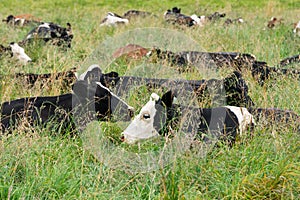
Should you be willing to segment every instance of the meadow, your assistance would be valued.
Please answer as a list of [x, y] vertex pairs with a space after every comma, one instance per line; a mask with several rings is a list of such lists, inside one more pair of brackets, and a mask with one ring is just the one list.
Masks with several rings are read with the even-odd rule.
[[[142, 173], [132, 173], [120, 168], [113, 168], [100, 161], [87, 149], [81, 137], [74, 137], [63, 135], [48, 127], [19, 127], [13, 134], [0, 136], [0, 199], [7, 199], [300, 199], [300, 144], [299, 135], [288, 126], [280, 123], [270, 127], [259, 123], [251, 133], [242, 135], [231, 149], [225, 145], [212, 150], [203, 158], [197, 152], [191, 151], [176, 155], [175, 159], [166, 166], [155, 170]], [[31, 64], [23, 65], [8, 57], [0, 57], [0, 75], [6, 75], [18, 72], [29, 73], [46, 73], [64, 71], [74, 67], [85, 69], [82, 65], [86, 63], [103, 41], [130, 30], [146, 27], [156, 27], [178, 31], [195, 40], [204, 50], [212, 52], [242, 52], [254, 54], [258, 60], [265, 61], [271, 66], [276, 65], [281, 59], [300, 53], [300, 37], [295, 37], [292, 31], [294, 23], [300, 20], [300, 2], [295, 0], [249, 1], [240, 1], [236, 0], [184, 1], [104, 1], [78, 0], [52, 1], [13, 0], [1, 2], [0, 18], [4, 19], [10, 14], [20, 14], [29, 13], [46, 21], [51, 21], [65, 26], [67, 22], [71, 23], [74, 36], [71, 48], [66, 51], [55, 46], [36, 42], [24, 50], [33, 60]], [[292, 76], [282, 76], [269, 80], [261, 88], [248, 70], [244, 70], [243, 75], [249, 87], [249, 94], [258, 107], [275, 107], [294, 111], [300, 115], [300, 81]], [[247, 22], [240, 25], [223, 26], [224, 19], [202, 27], [190, 28], [173, 26], [164, 22], [163, 13], [174, 6], [180, 7], [185, 15], [195, 13], [206, 15], [217, 11], [226, 13], [229, 18], [241, 17]], [[45, 87], [26, 88], [21, 81], [5, 78], [1, 81], [0, 92], [1, 102], [12, 100], [26, 96], [57, 95], [68, 92], [68, 89], [62, 90], [59, 82], [54, 82]], [[100, 22], [109, 11], [121, 14], [130, 9], [135, 9], [153, 12], [158, 18], [138, 19], [126, 26], [110, 27], [99, 27]], [[0, 43], [7, 46], [10, 42], [22, 40], [33, 27], [11, 27], [1, 22], [0, 27]], [[110, 66], [99, 66], [109, 70], [116, 70], [123, 76], [128, 69], [134, 68], [135, 62], [122, 62]], [[272, 16], [284, 19], [282, 24], [271, 30], [265, 27]], [[104, 124], [102, 131], [115, 136], [121, 130], [109, 124]], [[139, 106], [144, 105], [146, 94], [130, 99]], [[219, 76], [223, 77], [229, 73], [225, 70]], [[184, 74], [191, 79], [198, 75]], [[294, 66], [300, 69], [299, 64]]]

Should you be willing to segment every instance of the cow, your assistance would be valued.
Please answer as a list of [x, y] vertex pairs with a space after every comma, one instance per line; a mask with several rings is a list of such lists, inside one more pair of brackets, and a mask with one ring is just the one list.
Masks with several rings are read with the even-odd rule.
[[176, 95], [173, 91], [169, 91], [160, 98], [157, 94], [152, 93], [149, 101], [141, 109], [138, 115], [134, 117], [134, 118], [125, 130], [121, 134], [121, 140], [129, 144], [133, 144], [139, 141], [162, 135], [163, 136], [173, 136], [174, 130], [178, 130], [178, 126], [181, 120], [189, 121], [188, 126], [183, 129], [185, 133], [191, 134], [195, 139], [199, 139], [205, 142], [211, 142], [211, 139], [216, 139], [227, 142], [231, 146], [233, 145], [238, 135], [250, 129], [251, 131], [257, 125], [261, 123], [266, 126], [277, 125], [281, 123], [292, 128], [297, 132], [300, 132], [300, 117], [296, 112], [274, 108], [258, 108], [250, 107], [250, 108], [231, 106], [226, 106], [209, 108], [186, 107], [176, 104]]
[[1, 132], [10, 132], [22, 122], [25, 121], [30, 125], [40, 125], [44, 126], [50, 123], [53, 125], [59, 124], [59, 129], [63, 131], [67, 128], [76, 131], [77, 126], [82, 130], [91, 120], [106, 120], [110, 119], [111, 115], [114, 115], [117, 108], [121, 112], [126, 114], [118, 119], [123, 120], [129, 120], [133, 112], [133, 107], [129, 106], [128, 104], [113, 93], [104, 85], [88, 73], [82, 79], [77, 81], [73, 86], [72, 93], [69, 93], [57, 96], [27, 97], [7, 102], [1, 103]]
[[268, 21], [267, 27], [271, 29], [273, 29], [276, 25], [277, 24], [281, 24], [283, 20], [282, 18], [280, 19], [275, 18], [277, 17], [273, 17], [269, 20], [271, 21]]
[[264, 85], [266, 80], [270, 79], [271, 77], [274, 78], [278, 77], [280, 75], [291, 75], [299, 79], [300, 77], [300, 70], [295, 69], [291, 68], [282, 68], [282, 67], [293, 63], [297, 63], [298, 62], [297, 58], [297, 54], [296, 56], [290, 57], [281, 61], [278, 67], [274, 67], [268, 66], [269, 65], [265, 62], [261, 61], [256, 61], [252, 63], [251, 72], [252, 76], [257, 79], [258, 83], [262, 86]]
[[235, 71], [223, 79], [194, 80], [177, 80], [167, 79], [151, 78], [128, 76], [119, 76], [116, 74], [110, 74], [110, 76], [105, 78], [105, 82], [114, 92], [120, 96], [126, 95], [133, 87], [146, 86], [150, 89], [153, 88], [157, 88], [170, 89], [175, 88], [178, 90], [185, 90], [192, 93], [196, 94], [199, 102], [202, 103], [207, 101], [208, 95], [210, 95], [209, 90], [213, 89], [212, 90], [218, 93], [214, 100], [224, 100], [226, 105], [239, 106], [254, 106], [254, 103], [248, 94], [248, 87], [245, 81], [242, 76], [239, 72]]
[[155, 61], [156, 57], [158, 61], [165, 60], [171, 63], [171, 65], [179, 66], [178, 70], [183, 70], [184, 72], [186, 66], [194, 66], [201, 65], [205, 64], [205, 66], [221, 67], [232, 67], [241, 72], [242, 66], [250, 66], [257, 59], [254, 55], [246, 53], [232, 52], [210, 52], [188, 51], [175, 52], [169, 51], [165, 51], [158, 48], [152, 48], [150, 52], [146, 55], [151, 58]]
[[190, 27], [196, 25], [197, 23], [192, 17], [182, 14], [181, 13], [181, 9], [176, 7], [173, 7], [172, 10], [168, 9], [164, 14], [164, 17], [166, 21], [173, 24], [184, 25]]
[[54, 45], [66, 47], [70, 48], [73, 37], [72, 29], [70, 23], [67, 23], [67, 27], [66, 28], [54, 23], [50, 22], [42, 22], [40, 25], [34, 28], [26, 35], [25, 39], [20, 42], [21, 44], [25, 44], [31, 41], [36, 40], [42, 40], [46, 42], [48, 42]]
[[130, 10], [126, 11], [123, 15], [123, 17], [129, 20], [136, 17], [142, 17], [144, 18], [150, 16], [155, 16], [152, 13], [143, 11], [135, 10]]
[[[156, 93], [152, 93], [149, 101], [141, 109], [139, 113], [132, 121], [129, 125], [121, 134], [121, 140], [129, 144], [133, 144], [141, 140], [147, 139], [161, 135], [168, 136], [169, 134], [169, 130], [178, 130], [178, 126], [183, 117], [184, 113], [189, 112], [191, 118], [195, 117], [195, 123], [189, 123], [189, 125], [194, 127], [187, 127], [185, 130], [196, 137], [208, 142], [212, 138], [227, 141], [231, 146], [235, 141], [237, 134], [246, 131], [248, 126], [253, 126], [255, 123], [253, 116], [249, 113], [247, 109], [233, 106], [227, 106], [211, 108], [184, 107], [173, 103], [176, 96], [173, 91], [169, 91], [160, 98]], [[188, 121], [190, 119], [185, 117], [184, 120]]]
[[208, 20], [213, 22], [220, 19], [220, 18], [224, 18], [226, 15], [226, 13], [224, 13], [214, 12], [214, 13], [208, 16], [207, 17]]
[[118, 59], [116, 58], [123, 57], [135, 59], [139, 59], [146, 56], [149, 51], [150, 50], [139, 45], [133, 44], [129, 44], [123, 47], [118, 48], [113, 54], [113, 58]]
[[245, 23], [243, 19], [240, 17], [233, 19], [227, 18], [224, 23], [224, 26], [229, 26], [231, 24], [240, 24]]
[[0, 45], [0, 56], [5, 55], [10, 55], [12, 57], [16, 58], [19, 62], [23, 64], [27, 64], [28, 62], [32, 62], [32, 60], [25, 52], [24, 48], [18, 45], [20, 44], [13, 42], [11, 42], [8, 47], [6, 47], [2, 45]]
[[41, 22], [40, 20], [35, 18], [35, 17], [31, 15], [26, 14], [24, 15], [17, 15], [19, 16], [8, 15], [7, 18], [2, 20], [4, 22], [5, 22], [10, 25], [16, 26], [20, 26], [33, 25], [40, 24]]
[[115, 26], [119, 24], [128, 24], [129, 22], [129, 20], [117, 14], [112, 12], [108, 12], [105, 18], [101, 21], [100, 26]]

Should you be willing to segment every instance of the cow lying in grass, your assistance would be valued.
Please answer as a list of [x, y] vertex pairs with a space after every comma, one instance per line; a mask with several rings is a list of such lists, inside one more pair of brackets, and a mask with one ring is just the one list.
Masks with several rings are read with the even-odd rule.
[[22, 42], [19, 43], [24, 44], [25, 44], [31, 41], [36, 40], [42, 40], [46, 42], [48, 42], [54, 45], [61, 46], [65, 46], [70, 48], [73, 37], [73, 35], [70, 23], [67, 23], [67, 27], [66, 28], [59, 25], [51, 22], [49, 23], [44, 22], [30, 31]]
[[17, 26], [22, 26], [38, 24], [42, 23], [40, 21], [40, 20], [35, 18], [34, 16], [26, 14], [27, 15], [20, 15], [16, 16], [10, 15], [6, 17], [8, 18], [1, 20], [4, 22], [5, 22], [10, 25]]
[[108, 12], [105, 18], [101, 21], [100, 26], [115, 26], [119, 24], [128, 24], [129, 22], [129, 20], [115, 13], [109, 12]]
[[203, 25], [205, 18], [201, 16], [201, 17], [196, 16], [198, 15], [193, 14], [192, 16], [188, 16], [181, 13], [181, 9], [176, 7], [171, 8], [173, 9], [168, 9], [164, 14], [165, 21], [173, 24], [184, 25], [190, 27], [196, 25], [203, 26]]
[[[185, 128], [186, 131], [202, 141], [207, 142], [211, 139], [216, 139], [227, 142], [231, 145], [235, 142], [237, 135], [247, 130], [247, 127], [252, 127], [263, 119], [265, 119], [268, 125], [283, 122], [287, 125], [299, 125], [300, 121], [300, 116], [291, 111], [287, 111], [283, 110], [270, 108], [271, 109], [255, 108], [246, 109], [242, 107], [228, 106], [212, 108], [205, 108], [185, 107], [174, 103], [175, 96], [172, 91], [168, 91], [161, 98], [155, 93], [152, 94], [149, 101], [143, 106], [139, 113], [122, 133], [121, 139], [127, 143], [132, 144], [138, 141], [155, 137], [160, 135], [167, 136], [170, 134], [174, 134], [174, 130], [177, 130], [181, 120], [189, 121], [190, 120], [189, 127]], [[181, 116], [182, 114], [190, 111], [189, 118]], [[295, 131], [300, 131], [299, 127]], [[193, 124], [193, 120], [197, 122]], [[195, 119], [189, 119], [194, 117]]]
[[133, 108], [111, 92], [111, 91], [100, 82], [94, 82], [94, 78], [85, 76], [83, 80], [79, 80], [74, 84], [72, 93], [65, 94], [57, 96], [33, 97], [28, 97], [2, 103], [1, 108], [1, 128], [2, 132], [9, 131], [20, 126], [24, 122], [30, 125], [40, 125], [44, 126], [49, 123], [64, 132], [66, 128], [70, 128], [72, 130], [83, 127], [92, 120], [96, 119], [99, 120], [106, 120], [115, 114], [116, 109], [122, 113], [125, 113], [125, 116], [121, 116], [118, 120], [129, 120]]
[[25, 52], [24, 48], [20, 47], [18, 43], [13, 42], [11, 43], [10, 43], [9, 47], [5, 47], [2, 45], [0, 45], [0, 56], [4, 55], [2, 54], [7, 54], [11, 56], [12, 57], [14, 57], [22, 63], [25, 64], [32, 61], [32, 60]]

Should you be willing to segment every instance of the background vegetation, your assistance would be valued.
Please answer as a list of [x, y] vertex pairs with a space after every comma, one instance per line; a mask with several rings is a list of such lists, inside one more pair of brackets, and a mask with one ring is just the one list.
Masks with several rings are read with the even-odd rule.
[[[170, 165], [160, 170], [147, 173], [133, 174], [127, 173], [122, 170], [111, 169], [100, 162], [83, 147], [80, 137], [62, 136], [50, 129], [37, 127], [29, 130], [21, 126], [14, 134], [0, 137], [0, 199], [7, 199], [157, 199], [300, 199], [300, 144], [299, 135], [284, 125], [278, 124], [269, 128], [261, 124], [256, 127], [253, 134], [242, 136], [233, 148], [220, 147], [202, 159], [192, 151], [180, 156]], [[45, 21], [50, 21], [63, 25], [70, 21], [74, 34], [71, 50], [65, 51], [54, 46], [37, 43], [25, 49], [34, 62], [25, 66], [7, 57], [2, 57], [0, 61], [0, 74], [12, 74], [16, 72], [47, 73], [67, 70], [73, 67], [80, 67], [83, 62], [105, 38], [139, 27], [162, 27], [173, 29], [179, 28], [165, 23], [162, 16], [166, 10], [178, 5], [185, 14], [210, 14], [216, 11], [225, 12], [229, 18], [242, 17], [247, 22], [242, 25], [234, 25], [224, 28], [222, 20], [200, 28], [180, 28], [178, 29], [197, 41], [206, 51], [235, 51], [255, 54], [258, 60], [266, 61], [271, 65], [276, 65], [281, 59], [300, 53], [300, 37], [295, 37], [292, 32], [293, 24], [300, 20], [300, 2], [291, 0], [257, 1], [215, 1], [157, 1], [104, 1], [78, 0], [52, 1], [13, 0], [1, 2], [0, 18], [4, 19], [7, 15], [29, 13]], [[280, 77], [275, 80], [271, 80], [261, 88], [246, 70], [244, 76], [248, 83], [250, 96], [259, 107], [275, 107], [293, 110], [300, 115], [300, 81], [292, 77]], [[57, 95], [63, 93], [56, 83], [45, 88], [25, 88], [19, 80], [2, 79], [0, 89], [2, 102], [26, 96], [47, 95]], [[150, 21], [136, 20], [128, 25], [115, 28], [99, 27], [99, 23], [108, 11], [122, 14], [130, 8], [154, 12], [159, 17]], [[32, 27], [10, 27], [3, 23], [0, 26], [0, 43], [7, 46], [11, 41], [21, 41]], [[284, 19], [283, 23], [272, 30], [266, 28], [267, 21], [273, 16]]]

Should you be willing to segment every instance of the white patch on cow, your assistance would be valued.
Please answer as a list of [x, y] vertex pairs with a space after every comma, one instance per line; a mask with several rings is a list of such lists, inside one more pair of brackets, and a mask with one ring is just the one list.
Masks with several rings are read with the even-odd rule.
[[100, 82], [96, 82], [96, 84], [100, 86], [102, 88], [106, 90], [114, 97], [127, 106], [127, 107], [129, 111], [134, 112], [134, 108], [126, 103], [126, 102], [112, 92], [111, 91], [110, 89], [106, 87]]
[[249, 112], [246, 108], [242, 107], [230, 106], [224, 106], [227, 108], [232, 112], [235, 114], [238, 119], [239, 125], [239, 129], [240, 133], [244, 133], [242, 132], [245, 131], [248, 125], [255, 124], [255, 121], [253, 115], [249, 113]]
[[16, 43], [12, 43], [11, 45], [10, 43], [11, 50], [12, 48], [13, 56], [15, 57], [20, 61], [23, 63], [26, 63], [32, 61], [32, 59], [27, 55], [22, 47], [21, 47]]
[[194, 15], [190, 16], [196, 23], [197, 25], [202, 26], [204, 25], [205, 17], [205, 16], [198, 17], [196, 14], [192, 14]]
[[99, 68], [99, 69], [101, 73], [101, 70], [99, 66], [100, 65], [94, 64], [90, 66], [89, 67], [84, 73], [83, 73], [79, 76], [78, 80], [85, 80], [88, 73], [90, 73], [92, 71], [94, 70], [92, 69]]
[[41, 24], [41, 26], [40, 24], [38, 28], [42, 28], [42, 27], [50, 29], [50, 23], [47, 23], [45, 22]]
[[103, 19], [100, 25], [101, 26], [114, 26], [119, 23], [121, 23], [128, 24], [129, 22], [129, 20], [121, 17], [111, 12], [108, 12], [107, 16]]
[[129, 143], [127, 144], [132, 144], [140, 140], [148, 139], [154, 137], [158, 136], [159, 134], [154, 127], [154, 119], [156, 112], [155, 103], [159, 100], [159, 96], [157, 94], [153, 93], [152, 92], [150, 99], [143, 108], [142, 108], [140, 112], [134, 119], [126, 129], [121, 133], [124, 137], [124, 142]]
[[296, 35], [297, 33], [299, 37], [300, 35], [300, 20], [296, 25], [293, 31]]

